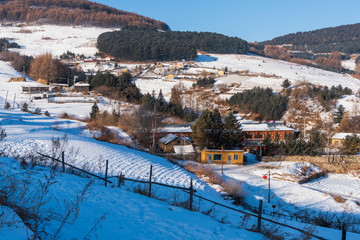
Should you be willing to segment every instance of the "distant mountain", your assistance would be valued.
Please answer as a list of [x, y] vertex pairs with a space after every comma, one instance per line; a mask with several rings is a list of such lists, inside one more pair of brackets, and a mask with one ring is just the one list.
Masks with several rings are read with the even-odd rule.
[[292, 50], [303, 50], [312, 51], [315, 53], [329, 53], [334, 51], [338, 51], [349, 54], [356, 53], [360, 53], [360, 23], [356, 24], [346, 25], [335, 27], [325, 28], [317, 30], [306, 32], [300, 32], [289, 34], [283, 36], [277, 37], [269, 41], [265, 41], [260, 44], [267, 45], [274, 45], [293, 44], [290, 48]]
[[64, 25], [85, 25], [107, 27], [118, 27], [126, 25], [149, 27], [154, 27], [163, 30], [169, 30], [169, 27], [166, 23], [136, 14], [116, 9], [108, 6], [85, 0], [2, 0], [0, 6], [0, 21], [18, 21], [30, 23], [39, 21], [45, 23]]

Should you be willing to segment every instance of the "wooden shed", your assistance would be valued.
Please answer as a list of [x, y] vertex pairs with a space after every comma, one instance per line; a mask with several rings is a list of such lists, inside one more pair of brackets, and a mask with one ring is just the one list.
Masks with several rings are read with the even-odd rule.
[[88, 83], [82, 82], [77, 82], [79, 83], [75, 83], [74, 86], [75, 90], [78, 92], [88, 92], [90, 89], [90, 85]]
[[193, 145], [184, 138], [180, 137], [179, 137], [173, 134], [169, 134], [159, 139], [159, 146], [163, 153], [175, 153], [174, 145], [175, 146], [184, 146], [191, 145], [191, 146]]
[[206, 164], [206, 163], [210, 164], [214, 163], [214, 164], [235, 165], [243, 165], [243, 150], [229, 150], [205, 149], [201, 151], [201, 163]]

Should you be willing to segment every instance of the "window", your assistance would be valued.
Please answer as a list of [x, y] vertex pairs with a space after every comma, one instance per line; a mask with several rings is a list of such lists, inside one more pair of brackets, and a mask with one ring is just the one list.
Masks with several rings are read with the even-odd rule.
[[238, 160], [238, 154], [234, 154], [234, 160]]
[[220, 154], [214, 154], [214, 161], [220, 161], [222, 159], [222, 155]]

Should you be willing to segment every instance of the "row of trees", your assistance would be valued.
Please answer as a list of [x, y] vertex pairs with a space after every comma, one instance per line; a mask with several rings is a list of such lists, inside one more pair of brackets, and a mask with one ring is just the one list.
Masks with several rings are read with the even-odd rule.
[[328, 58], [326, 57], [320, 57], [316, 58], [315, 63], [316, 64], [323, 68], [327, 70], [338, 72], [341, 72], [343, 69], [341, 63], [342, 58], [342, 54], [339, 52], [332, 52]]
[[205, 32], [160, 32], [153, 28], [123, 27], [120, 31], [109, 32], [99, 35], [97, 42], [97, 46], [100, 51], [120, 59], [140, 61], [154, 61], [177, 60], [183, 59], [190, 60], [195, 58], [198, 50], [214, 53], [248, 53], [248, 46], [247, 42], [239, 38], [225, 36], [220, 34]]
[[5, 4], [0, 4], [0, 19], [11, 21], [32, 22], [40, 20], [44, 20], [49, 23], [58, 24], [85, 25], [91, 25], [107, 27], [120, 27], [126, 25], [143, 26], [154, 27], [163, 30], [169, 30], [169, 26], [162, 22], [133, 13], [123, 11], [90, 1], [82, 0], [73, 1], [63, 0], [7, 0]]
[[237, 107], [240, 111], [245, 112], [250, 112], [257, 113], [261, 119], [268, 120], [279, 120], [283, 115], [287, 109], [288, 97], [281, 94], [274, 94], [272, 88], [265, 88], [255, 87], [255, 88], [238, 93], [235, 94], [227, 100], [230, 106]]
[[318, 131], [315, 130], [310, 133], [309, 139], [304, 139], [302, 135], [298, 138], [296, 135], [290, 134], [285, 134], [285, 141], [279, 141], [279, 137], [277, 135], [273, 141], [269, 135], [265, 136], [264, 142], [265, 148], [263, 154], [266, 155], [280, 154], [289, 155], [308, 155], [313, 156], [321, 154], [325, 145], [326, 139], [325, 135]]
[[240, 147], [243, 141], [243, 135], [241, 131], [240, 126], [235, 118], [232, 113], [226, 116], [223, 120], [218, 110], [216, 108], [213, 112], [208, 109], [205, 109], [196, 121], [196, 122], [192, 127], [193, 132], [190, 136], [195, 145], [201, 148], [217, 149], [221, 149], [222, 147], [226, 149], [233, 149], [236, 147]]

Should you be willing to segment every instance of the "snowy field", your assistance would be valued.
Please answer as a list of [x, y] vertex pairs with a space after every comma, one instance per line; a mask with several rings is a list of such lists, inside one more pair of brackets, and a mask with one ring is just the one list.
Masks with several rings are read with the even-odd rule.
[[9, 39], [19, 44], [22, 48], [18, 49], [11, 49], [24, 55], [37, 56], [46, 53], [51, 53], [57, 57], [64, 53], [68, 50], [77, 54], [83, 54], [86, 56], [92, 56], [97, 52], [96, 45], [98, 35], [102, 33], [116, 30], [117, 29], [93, 27], [69, 26], [45, 25], [37, 25], [33, 26], [28, 26], [17, 27], [3, 26], [0, 29], [0, 33], [1, 37]]
[[[310, 214], [310, 217], [315, 217], [321, 214], [328, 214], [332, 215], [330, 219], [337, 222], [336, 216], [340, 217], [345, 214], [356, 219], [360, 220], [360, 209], [359, 205], [360, 199], [360, 194], [358, 190], [360, 186], [360, 179], [350, 174], [329, 174], [322, 177], [303, 184], [298, 184], [295, 180], [300, 177], [302, 171], [302, 167], [306, 166], [314, 172], [320, 171], [313, 165], [296, 162], [278, 162], [258, 163], [253, 160], [250, 165], [242, 166], [224, 166], [224, 174], [227, 178], [241, 181], [247, 196], [245, 201], [252, 206], [257, 206], [259, 199], [263, 199], [265, 209], [290, 216], [304, 216], [305, 213]], [[263, 175], [268, 176], [270, 170], [270, 181], [271, 185], [270, 198], [270, 205], [268, 202], [268, 179], [264, 180]], [[343, 203], [336, 202], [333, 197], [339, 195], [346, 201]], [[221, 166], [213, 165], [217, 172], [221, 173]], [[352, 227], [359, 229], [359, 224]]]

